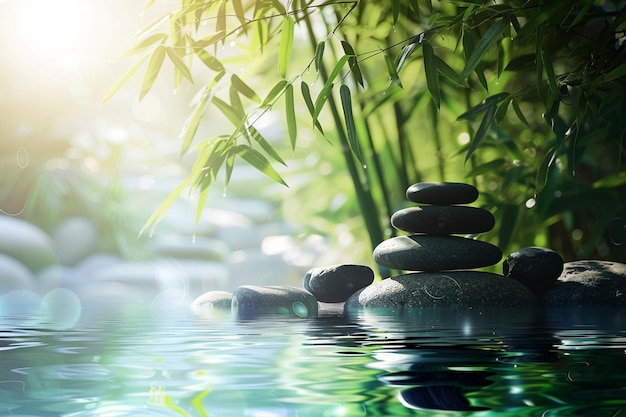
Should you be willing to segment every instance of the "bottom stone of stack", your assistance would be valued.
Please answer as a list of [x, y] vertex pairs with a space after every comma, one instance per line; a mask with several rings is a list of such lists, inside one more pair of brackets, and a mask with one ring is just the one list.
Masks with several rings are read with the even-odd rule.
[[376, 308], [387, 309], [396, 309], [420, 307], [465, 307], [469, 308], [486, 306], [501, 307], [513, 307], [528, 306], [536, 304], [537, 300], [533, 293], [520, 283], [512, 279], [497, 274], [478, 271], [447, 271], [445, 272], [421, 272], [407, 274], [385, 279], [368, 286], [352, 295], [345, 303], [345, 310]]

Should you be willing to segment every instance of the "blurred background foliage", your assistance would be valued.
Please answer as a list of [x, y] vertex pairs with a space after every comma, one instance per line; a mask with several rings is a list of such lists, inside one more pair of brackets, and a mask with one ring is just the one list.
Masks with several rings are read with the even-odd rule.
[[[198, 215], [225, 191], [228, 182], [246, 163], [273, 179], [277, 185], [264, 191], [268, 197], [282, 202], [282, 215], [313, 233], [334, 237], [337, 249], [326, 261], [371, 263], [371, 247], [397, 233], [389, 224], [391, 213], [407, 205], [404, 194], [408, 185], [420, 181], [460, 181], [475, 184], [481, 192], [477, 205], [492, 211], [498, 221], [494, 230], [477, 237], [498, 245], [505, 253], [529, 245], [552, 247], [566, 259], [600, 258], [626, 262], [625, 47], [625, 1], [509, 1], [505, 2], [406, 0], [371, 1], [183, 0], [176, 2], [115, 2], [115, 7], [104, 12], [105, 1], [97, 1], [86, 22], [94, 26], [115, 22], [126, 30], [107, 31], [107, 44], [92, 44], [70, 56], [45, 57], [23, 50], [25, 56], [37, 56], [38, 82], [4, 89], [2, 135], [11, 139], [0, 146], [2, 210], [51, 229], [71, 198], [73, 211], [83, 210], [100, 219], [101, 229], [123, 233], [111, 246], [134, 242], [146, 214], [129, 206], [123, 178], [161, 171], [150, 180], [167, 185], [172, 192], [145, 225], [152, 229], [175, 200], [189, 192], [198, 203]], [[66, 69], [94, 50], [111, 58], [129, 45], [122, 59], [91, 71], [88, 81], [71, 68], [63, 80], [68, 86], [62, 93], [44, 88], [55, 74], [43, 63], [52, 60]], [[14, 67], [2, 66], [4, 79], [17, 78]], [[43, 36], [33, 48], [39, 54], [46, 49]], [[143, 23], [134, 41], [127, 35]], [[169, 179], [184, 178], [178, 188]], [[52, 19], [59, 26], [67, 14]], [[12, 29], [8, 13], [3, 28]], [[175, 136], [180, 151], [171, 151]], [[85, 15], [69, 17], [84, 22]], [[122, 74], [116, 83], [111, 74]]]
[[[492, 211], [497, 219], [497, 228], [479, 238], [496, 243], [505, 253], [523, 246], [538, 245], [554, 248], [567, 260], [596, 257], [625, 261], [624, 230], [626, 209], [625, 134], [625, 7], [623, 1], [458, 1], [436, 2], [425, 0], [294, 2], [184, 0], [160, 20], [142, 30], [138, 44], [128, 52], [147, 62], [139, 97], [149, 93], [165, 61], [174, 71], [174, 87], [190, 81], [199, 92], [182, 133], [182, 153], [195, 152], [196, 160], [187, 180], [163, 204], [148, 223], [152, 226], [186, 186], [199, 195], [198, 213], [204, 208], [207, 191], [223, 172], [226, 184], [239, 158], [281, 183], [282, 149], [270, 144], [255, 126], [272, 113], [280, 114], [285, 141], [308, 168], [283, 191], [286, 210], [326, 231], [334, 223], [363, 231], [353, 233], [359, 246], [368, 249], [396, 233], [389, 225], [390, 214], [405, 205], [404, 189], [417, 181], [465, 181], [475, 184], [482, 193], [478, 204]], [[195, 135], [205, 112], [220, 113], [231, 130], [206, 137]], [[141, 66], [135, 65], [114, 86], [111, 95]], [[332, 145], [312, 148], [311, 141], [324, 136]], [[191, 72], [203, 64], [202, 82]]]

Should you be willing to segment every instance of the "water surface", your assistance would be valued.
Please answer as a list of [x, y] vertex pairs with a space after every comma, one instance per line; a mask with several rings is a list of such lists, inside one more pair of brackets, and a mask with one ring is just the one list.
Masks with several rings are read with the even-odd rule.
[[311, 320], [270, 316], [243, 321], [225, 315], [203, 319], [186, 313], [146, 309], [132, 311], [84, 314], [74, 327], [64, 330], [27, 321], [24, 317], [2, 317], [0, 336], [0, 416], [69, 416], [73, 417], [156, 416], [240, 417], [411, 416], [465, 415], [470, 416], [626, 416], [626, 322], [623, 312], [604, 310], [556, 310], [544, 312], [519, 310], [480, 311], [454, 310], [416, 310], [402, 314], [360, 313], [345, 318], [330, 314]]

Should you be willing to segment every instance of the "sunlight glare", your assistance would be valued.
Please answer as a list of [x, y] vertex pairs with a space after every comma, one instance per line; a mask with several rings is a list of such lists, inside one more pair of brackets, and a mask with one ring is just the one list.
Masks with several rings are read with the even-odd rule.
[[74, 0], [59, 0], [55, 1], [28, 1], [20, 2], [17, 18], [17, 26], [19, 37], [24, 46], [32, 56], [54, 61], [61, 66], [70, 69], [76, 69], [81, 63], [79, 50], [91, 33], [92, 10], [89, 2]]

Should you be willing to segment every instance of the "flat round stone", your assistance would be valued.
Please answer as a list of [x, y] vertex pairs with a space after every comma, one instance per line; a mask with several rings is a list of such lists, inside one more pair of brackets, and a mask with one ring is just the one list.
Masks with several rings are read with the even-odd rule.
[[265, 286], [245, 285], [237, 288], [233, 293], [231, 305], [231, 310], [238, 319], [253, 319], [261, 315], [266, 315], [279, 314], [296, 317], [306, 318], [317, 317], [318, 313], [318, 303], [314, 296], [307, 291], [301, 288], [289, 286]]
[[344, 307], [346, 311], [357, 309], [383, 309], [400, 312], [405, 308], [446, 307], [517, 307], [534, 305], [538, 301], [532, 292], [519, 282], [501, 275], [479, 271], [448, 271], [446, 272], [418, 272], [385, 279], [368, 286], [354, 294], [346, 301]]
[[453, 182], [422, 182], [411, 185], [406, 191], [406, 198], [414, 203], [441, 205], [466, 204], [474, 202], [478, 197], [478, 190], [473, 186], [469, 184]]
[[314, 268], [308, 271], [304, 278], [303, 287], [308, 291], [315, 296], [318, 301], [329, 303], [335, 303], [344, 302], [351, 295], [358, 290], [370, 284], [374, 281], [374, 272], [368, 266], [362, 265], [343, 264], [330, 266]]
[[455, 236], [416, 235], [399, 236], [381, 242], [374, 250], [373, 255], [376, 263], [392, 269], [410, 271], [436, 271], [479, 268], [496, 264], [501, 260], [502, 254], [499, 248], [489, 243]]
[[465, 234], [486, 232], [490, 230], [494, 227], [495, 221], [494, 216], [487, 210], [475, 207], [459, 206], [422, 206], [420, 207], [409, 207], [398, 211], [393, 214], [391, 218], [391, 222], [394, 227], [400, 230], [416, 233], [439, 234]]

